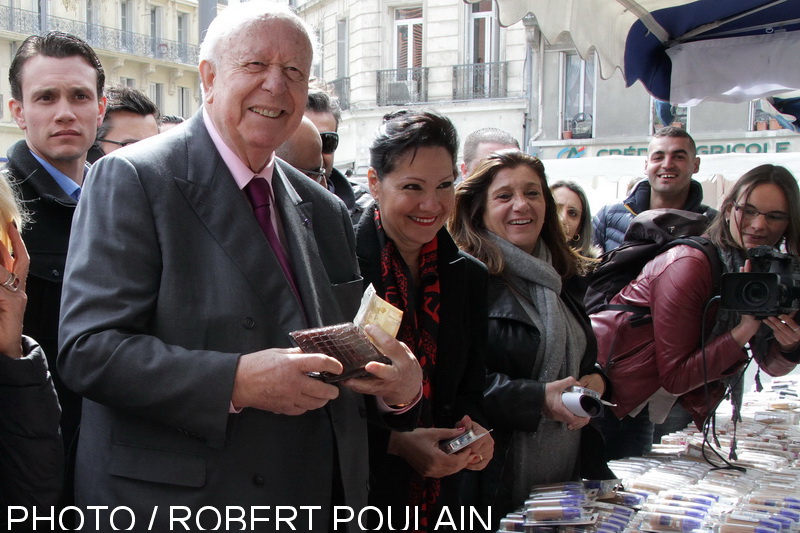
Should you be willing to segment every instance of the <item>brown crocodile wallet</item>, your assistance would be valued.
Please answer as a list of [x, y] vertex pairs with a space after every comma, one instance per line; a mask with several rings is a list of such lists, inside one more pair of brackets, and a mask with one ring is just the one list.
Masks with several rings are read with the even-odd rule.
[[392, 364], [391, 360], [379, 352], [369, 339], [353, 322], [295, 331], [289, 333], [304, 353], [323, 353], [340, 361], [344, 368], [341, 374], [333, 374], [326, 372], [311, 373], [314, 377], [318, 377], [324, 381], [331, 383], [353, 378], [366, 377], [371, 375], [363, 369], [369, 361], [375, 361], [386, 364]]

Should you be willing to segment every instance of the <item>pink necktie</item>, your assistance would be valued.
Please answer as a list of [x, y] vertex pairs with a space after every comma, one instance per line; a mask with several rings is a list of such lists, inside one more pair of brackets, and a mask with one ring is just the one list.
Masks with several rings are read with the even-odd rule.
[[271, 187], [269, 183], [266, 179], [256, 176], [250, 180], [244, 189], [253, 208], [254, 213], [259, 224], [275, 254], [288, 281], [297, 298], [298, 302], [302, 302], [296, 284], [292, 270], [285, 252], [271, 221], [270, 201], [271, 197]]

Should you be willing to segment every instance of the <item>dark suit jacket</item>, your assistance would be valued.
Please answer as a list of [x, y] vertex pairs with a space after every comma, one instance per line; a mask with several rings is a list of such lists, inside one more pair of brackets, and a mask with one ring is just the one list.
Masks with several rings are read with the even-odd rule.
[[[165, 134], [141, 141], [100, 160], [90, 172], [76, 216], [74, 233], [82, 237], [71, 242], [64, 292], [59, 366], [66, 382], [86, 397], [76, 470], [76, 505], [127, 505], [137, 513], [137, 529], [145, 529], [155, 506], [182, 505], [196, 509], [208, 504], [224, 511], [223, 506], [315, 506], [311, 528], [303, 511], [294, 523], [298, 530], [327, 531], [333, 485], [346, 505], [361, 507], [366, 503], [367, 473], [364, 397], [343, 388], [339, 398], [320, 409], [298, 416], [284, 416], [254, 409], [228, 414], [238, 356], [265, 348], [293, 346], [288, 332], [301, 328], [353, 320], [363, 288], [354, 253], [354, 235], [347, 210], [338, 199], [282, 162], [276, 163], [273, 184], [291, 262], [303, 302], [307, 322], [246, 199], [215, 148], [203, 122], [201, 111], [186, 123]], [[274, 511], [261, 511], [259, 516], [271, 516], [270, 522], [255, 525], [262, 530], [275, 529]], [[154, 530], [168, 531], [167, 512], [157, 515]]]
[[32, 155], [24, 139], [9, 147], [7, 154], [9, 160], [4, 169], [4, 173], [14, 187], [30, 217], [30, 221], [21, 233], [31, 258], [30, 269], [26, 287], [28, 298], [24, 319], [24, 333], [37, 341], [45, 353], [62, 409], [61, 424], [65, 447], [69, 447], [80, 423], [81, 398], [65, 386], [56, 368], [56, 358], [58, 351], [58, 328], [62, 285], [72, 222], [77, 202], [65, 192], [48, 172]]
[[342, 200], [350, 213], [351, 219], [354, 225], [358, 224], [363, 212], [374, 203], [374, 201], [366, 188], [358, 183], [351, 181], [337, 169], [333, 168], [328, 180], [334, 187], [334, 194]]
[[[483, 392], [486, 376], [484, 360], [487, 331], [487, 272], [484, 264], [457, 248], [446, 230], [439, 231], [438, 265], [440, 288], [439, 326], [436, 365], [432, 380], [433, 401], [432, 406], [435, 427], [452, 427], [466, 414], [487, 428], [483, 410]], [[371, 480], [370, 504], [378, 506], [407, 506], [406, 494], [398, 488], [408, 488], [412, 469], [403, 459], [386, 453], [389, 435], [388, 429], [370, 425], [370, 440]], [[381, 280], [380, 249], [374, 219], [374, 207], [364, 212], [357, 228], [357, 252], [365, 286], [372, 282], [380, 296], [385, 293]], [[456, 475], [443, 479], [440, 503], [446, 505], [458, 505], [455, 481]]]

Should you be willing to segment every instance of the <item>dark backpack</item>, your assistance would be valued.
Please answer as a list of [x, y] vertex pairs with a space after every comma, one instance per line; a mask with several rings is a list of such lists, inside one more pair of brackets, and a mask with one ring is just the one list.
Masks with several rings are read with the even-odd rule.
[[600, 264], [589, 276], [589, 282], [584, 301], [586, 312], [590, 315], [608, 309], [612, 309], [633, 312], [638, 317], [649, 315], [649, 308], [645, 307], [625, 305], [609, 305], [610, 300], [633, 280], [637, 278], [642, 269], [650, 260], [674, 246], [685, 244], [703, 251], [711, 264], [714, 295], [718, 294], [720, 281], [723, 270], [717, 248], [707, 239], [700, 236], [705, 230], [709, 222], [707, 215], [676, 209], [653, 209], [642, 212], [632, 220], [621, 246], [602, 255]]

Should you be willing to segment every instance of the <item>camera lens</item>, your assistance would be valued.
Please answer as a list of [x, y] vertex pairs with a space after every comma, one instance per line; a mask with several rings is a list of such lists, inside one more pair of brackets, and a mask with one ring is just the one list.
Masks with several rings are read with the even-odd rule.
[[602, 410], [602, 405], [598, 399], [588, 395], [582, 395], [580, 399], [580, 405], [589, 417], [595, 417], [601, 414]]
[[750, 282], [743, 284], [741, 288], [741, 301], [748, 307], [757, 308], [765, 304], [769, 301], [770, 291], [769, 286], [762, 281], [750, 281]]

